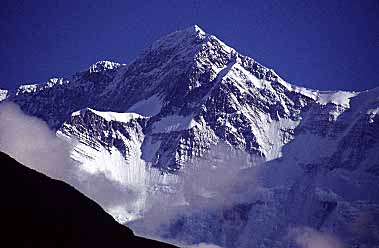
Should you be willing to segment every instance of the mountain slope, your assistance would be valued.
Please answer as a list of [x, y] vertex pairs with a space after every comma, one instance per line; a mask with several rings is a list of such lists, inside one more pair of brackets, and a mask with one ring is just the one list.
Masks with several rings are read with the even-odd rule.
[[15, 247], [96, 247], [102, 246], [111, 247], [174, 247], [174, 246], [134, 236], [132, 231], [126, 227], [115, 222], [111, 216], [102, 210], [102, 208], [70, 186], [60, 181], [54, 180], [23, 166], [5, 154], [0, 152], [1, 170], [0, 190], [2, 197], [2, 202], [0, 209], [2, 232], [0, 244]]
[[[95, 174], [104, 174], [110, 179], [127, 186], [140, 189], [143, 204], [133, 213], [114, 213], [112, 209], [107, 209], [121, 222], [136, 221], [132, 226], [142, 233], [149, 234], [136, 220], [146, 214], [149, 197], [166, 199], [178, 193], [182, 175], [187, 167], [194, 166], [193, 160], [207, 157], [212, 147], [222, 144], [239, 151], [246, 152], [252, 161], [246, 167], [262, 166], [261, 176], [257, 182], [241, 180], [237, 188], [247, 188], [239, 195], [233, 195], [238, 201], [224, 209], [210, 209], [205, 213], [184, 215], [162, 227], [156, 227], [158, 235], [190, 243], [209, 242], [228, 247], [251, 247], [264, 245], [268, 247], [283, 247], [286, 242], [281, 239], [288, 234], [288, 227], [304, 226], [341, 236], [347, 244], [377, 244], [377, 236], [373, 234], [368, 239], [349, 224], [354, 223], [359, 227], [361, 221], [369, 226], [368, 233], [374, 233], [378, 226], [364, 220], [366, 215], [376, 219], [378, 211], [378, 197], [372, 191], [376, 192], [379, 179], [379, 140], [378, 131], [379, 88], [361, 92], [323, 91], [302, 88], [285, 81], [272, 70], [241, 54], [215, 37], [206, 33], [196, 25], [162, 37], [127, 65], [100, 63], [100, 69], [90, 69], [65, 80], [34, 86], [22, 86], [16, 92], [2, 93], [4, 99], [18, 103], [25, 112], [42, 118], [57, 131], [58, 136], [74, 144], [72, 158], [82, 170]], [[180, 197], [170, 203], [190, 210], [193, 203]], [[250, 176], [254, 178], [254, 169], [244, 168], [241, 177]], [[259, 195], [252, 194], [248, 191], [259, 184]]]

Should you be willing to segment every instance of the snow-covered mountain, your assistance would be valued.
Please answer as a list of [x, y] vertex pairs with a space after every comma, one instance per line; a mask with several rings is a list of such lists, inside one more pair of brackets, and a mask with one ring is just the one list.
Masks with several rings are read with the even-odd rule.
[[[350, 226], [354, 221], [359, 222], [367, 214], [379, 218], [379, 199], [374, 193], [379, 187], [379, 116], [379, 88], [361, 92], [332, 91], [328, 92], [302, 88], [286, 82], [272, 70], [241, 54], [212, 35], [206, 33], [196, 25], [164, 36], [127, 65], [104, 61], [97, 62], [88, 69], [67, 78], [54, 78], [45, 83], [21, 86], [15, 91], [0, 91], [0, 100], [16, 102], [28, 114], [42, 118], [62, 137], [76, 144], [71, 156], [82, 168], [91, 173], [101, 172], [119, 183], [152, 189], [157, 187], [164, 192], [175, 187], [177, 180], [176, 175], [195, 159], [208, 156], [210, 148], [221, 143], [247, 154], [263, 165], [259, 185], [261, 193], [247, 196], [220, 212], [211, 211], [206, 214], [195, 214], [167, 224], [168, 231], [175, 227], [174, 234], [160, 229], [157, 235], [189, 243], [209, 242], [228, 247], [265, 247], [283, 247], [282, 238], [287, 235], [288, 227], [300, 225], [331, 232], [342, 238], [347, 244], [379, 244], [378, 224], [365, 226], [374, 234], [368, 238]], [[244, 168], [245, 177], [251, 173], [252, 168]], [[240, 187], [250, 188], [248, 184]], [[120, 217], [123, 221], [129, 217]], [[232, 216], [230, 220], [224, 216]]]

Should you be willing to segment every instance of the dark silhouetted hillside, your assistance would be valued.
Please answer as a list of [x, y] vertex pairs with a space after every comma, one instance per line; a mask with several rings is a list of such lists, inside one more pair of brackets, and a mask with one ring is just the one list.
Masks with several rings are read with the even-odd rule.
[[175, 247], [167, 244], [134, 236], [133, 232], [128, 228], [118, 223], [97, 204], [72, 187], [62, 181], [54, 180], [22, 165], [7, 155], [0, 152], [0, 164], [1, 168], [0, 181], [0, 191], [1, 199], [0, 210], [1, 232], [0, 247], [46, 247], [50, 248], [57, 247], [155, 247]]

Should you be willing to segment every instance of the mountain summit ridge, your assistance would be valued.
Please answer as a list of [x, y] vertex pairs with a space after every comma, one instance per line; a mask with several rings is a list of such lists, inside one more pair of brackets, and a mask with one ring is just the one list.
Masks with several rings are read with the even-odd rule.
[[[268, 79], [272, 75], [273, 79], [279, 77], [279, 82], [284, 84], [288, 89], [291, 88], [297, 89], [294, 91], [300, 91], [300, 89], [314, 92], [317, 90], [308, 89], [291, 84], [288, 83], [281, 79], [273, 69], [266, 67], [249, 57], [239, 53], [233, 48], [227, 45], [215, 36], [211, 34], [206, 33], [202, 28], [197, 25], [190, 25], [192, 26], [173, 32], [162, 37], [152, 44], [147, 50], [162, 49], [160, 46], [173, 48], [182, 47], [185, 43], [187, 50], [195, 50], [195, 52], [204, 52], [202, 51], [196, 50], [191, 42], [187, 43], [178, 42], [178, 39], [172, 39], [178, 37], [180, 41], [184, 40], [197, 41], [196, 45], [207, 45], [206, 43], [211, 41], [218, 43], [218, 47], [233, 55], [229, 56], [232, 57], [238, 61], [242, 60], [239, 57], [253, 61], [254, 66], [260, 68], [260, 74], [255, 75], [259, 78], [263, 77], [265, 72], [269, 72]], [[93, 64], [88, 68], [89, 72], [98, 72], [104, 70], [113, 70], [130, 65], [138, 58], [144, 59], [146, 55], [144, 52], [138, 56], [128, 64], [120, 64], [120, 63], [107, 60], [100, 60]], [[38, 85], [43, 85], [47, 83], [43, 82], [41, 83], [21, 85], [19, 88], [29, 88]], [[62, 79], [72, 79], [72, 77], [62, 77]], [[55, 80], [57, 78], [52, 78], [47, 81]], [[336, 92], [335, 90], [330, 92]], [[12, 91], [9, 92], [14, 94]]]
[[[145, 135], [156, 137], [164, 148], [161, 152], [157, 151], [158, 162], [154, 159], [154, 165], [161, 168], [177, 170], [182, 164], [193, 156], [175, 147], [179, 147], [183, 137], [188, 141], [206, 136], [207, 142], [190, 153], [202, 154], [214, 143], [223, 140], [235, 147], [267, 159], [278, 157], [280, 148], [284, 145], [283, 141], [273, 141], [262, 128], [270, 129], [272, 121], [279, 121], [284, 118], [291, 121], [293, 131], [302, 119], [302, 113], [315, 104], [334, 120], [349, 107], [350, 98], [356, 97], [360, 93], [339, 91], [325, 92], [303, 88], [287, 83], [272, 70], [261, 65], [253, 59], [239, 53], [214, 36], [206, 33], [197, 24], [169, 34], [155, 42], [134, 60], [127, 65], [106, 61], [100, 61], [91, 66], [89, 70], [77, 74], [71, 79], [52, 79], [49, 84], [22, 86], [15, 92], [8, 92], [2, 97], [17, 102], [26, 113], [42, 118], [54, 129], [60, 129], [64, 122], [71, 122], [73, 112], [87, 108], [102, 111], [121, 112], [133, 112], [149, 118], [143, 129]], [[154, 127], [169, 125], [172, 132], [154, 131]], [[225, 117], [231, 114], [235, 116], [229, 121], [225, 121]], [[323, 110], [329, 103], [331, 110]], [[280, 130], [278, 136], [284, 135]]]

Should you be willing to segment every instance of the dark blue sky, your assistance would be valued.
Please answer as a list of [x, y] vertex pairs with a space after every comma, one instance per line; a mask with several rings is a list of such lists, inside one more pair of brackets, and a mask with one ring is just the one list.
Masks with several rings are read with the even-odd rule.
[[2, 0], [0, 8], [0, 57], [2, 61], [0, 68], [0, 88], [12, 88], [21, 83], [41, 82], [55, 76], [68, 76], [87, 67], [98, 60], [106, 59], [126, 63], [132, 60], [144, 49], [161, 36], [196, 23], [207, 32], [213, 34], [239, 51], [274, 69], [287, 81], [303, 86], [325, 90], [330, 89], [361, 90], [379, 86], [379, 0], [343, 0], [339, 1], [313, 0], [286, 1], [278, 0], [247, 1], [239, 0], [219, 1], [215, 0], [173, 1], [146, 0], [140, 1], [76, 1]]

